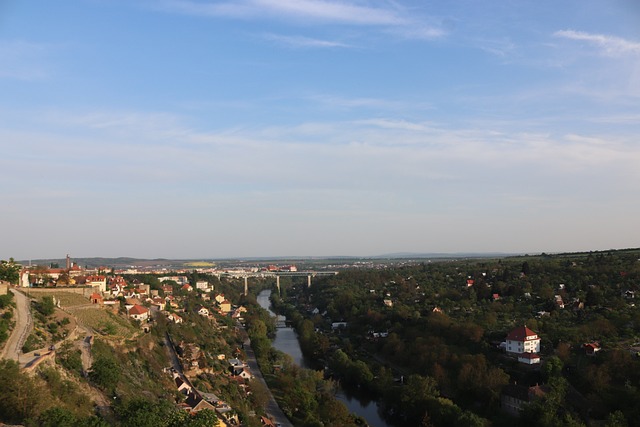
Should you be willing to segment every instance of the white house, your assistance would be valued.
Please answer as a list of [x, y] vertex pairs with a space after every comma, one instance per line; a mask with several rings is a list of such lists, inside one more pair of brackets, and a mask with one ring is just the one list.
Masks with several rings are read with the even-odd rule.
[[136, 320], [141, 320], [139, 321], [147, 320], [149, 316], [149, 310], [145, 307], [137, 304], [130, 308], [128, 312], [129, 316], [130, 317]]
[[513, 329], [507, 336], [506, 341], [506, 351], [511, 354], [518, 355], [522, 353], [540, 353], [540, 339], [536, 333], [525, 326], [524, 326]]
[[522, 353], [518, 355], [518, 360], [519, 362], [531, 365], [540, 363], [540, 358], [539, 354], [535, 353]]
[[183, 321], [182, 317], [181, 317], [175, 313], [168, 313], [167, 315], [167, 319], [177, 324], [182, 323], [183, 323]]

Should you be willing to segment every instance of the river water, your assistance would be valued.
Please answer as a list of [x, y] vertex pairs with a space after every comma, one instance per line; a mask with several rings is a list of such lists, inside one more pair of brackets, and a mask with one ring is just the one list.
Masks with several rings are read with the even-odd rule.
[[[336, 398], [345, 404], [350, 412], [365, 419], [370, 427], [392, 427], [380, 415], [378, 412], [377, 402], [370, 400], [360, 399], [350, 394], [339, 388], [336, 394]], [[277, 328], [276, 337], [272, 344], [277, 349], [291, 356], [294, 362], [300, 366], [305, 368], [309, 367], [304, 358], [298, 341], [296, 333], [292, 327]], [[270, 312], [272, 316], [277, 317], [279, 321], [284, 321], [284, 316], [277, 315], [271, 311], [270, 295], [272, 290], [263, 290], [258, 294], [257, 301], [260, 306]]]

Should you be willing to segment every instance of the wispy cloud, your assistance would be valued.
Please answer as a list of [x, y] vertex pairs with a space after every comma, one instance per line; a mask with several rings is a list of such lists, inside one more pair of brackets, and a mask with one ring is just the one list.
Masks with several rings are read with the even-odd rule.
[[264, 39], [283, 45], [294, 48], [349, 48], [353, 46], [341, 42], [312, 38], [301, 36], [289, 36], [273, 34], [264, 34]]
[[196, 15], [242, 18], [255, 18], [267, 15], [273, 17], [301, 19], [337, 23], [364, 25], [397, 25], [406, 23], [406, 19], [393, 10], [376, 7], [361, 6], [350, 2], [315, 0], [241, 0], [230, 2], [222, 2], [183, 0], [164, 0], [158, 6], [167, 10]]
[[499, 57], [505, 57], [513, 53], [516, 49], [516, 45], [511, 41], [507, 39], [501, 39], [503, 40], [495, 39], [478, 39], [476, 42], [479, 48], [484, 51], [490, 53]]
[[[369, 26], [384, 28], [387, 32], [399, 37], [411, 39], [432, 39], [442, 37], [446, 33], [436, 25], [429, 25], [414, 16], [408, 11], [397, 5], [380, 6], [378, 2], [375, 6], [363, 5], [363, 2], [330, 0], [237, 0], [232, 2], [220, 1], [172, 0], [163, 0], [153, 4], [154, 8], [172, 12], [199, 16], [257, 20], [258, 19], [271, 19], [287, 21], [295, 24], [306, 23], [332, 24], [358, 26]], [[291, 40], [291, 43], [308, 46], [312, 43], [313, 39], [308, 40]]]
[[621, 55], [629, 53], [636, 54], [640, 54], [640, 42], [632, 41], [622, 38], [610, 35], [594, 34], [572, 30], [562, 30], [554, 33], [554, 36], [579, 41], [585, 41], [600, 48], [605, 54], [615, 56]]

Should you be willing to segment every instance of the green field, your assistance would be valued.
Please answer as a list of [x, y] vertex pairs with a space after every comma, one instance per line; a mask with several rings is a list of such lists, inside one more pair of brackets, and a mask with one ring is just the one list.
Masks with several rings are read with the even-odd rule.
[[215, 265], [216, 264], [212, 262], [200, 261], [190, 261], [192, 262], [188, 262], [184, 263], [185, 266], [192, 267], [214, 267]]

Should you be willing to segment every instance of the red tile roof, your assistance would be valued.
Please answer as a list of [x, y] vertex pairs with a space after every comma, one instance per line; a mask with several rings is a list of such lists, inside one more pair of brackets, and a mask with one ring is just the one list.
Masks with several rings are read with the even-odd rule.
[[149, 310], [146, 308], [142, 306], [138, 305], [135, 305], [129, 310], [129, 314], [132, 315], [140, 315], [148, 312]]
[[538, 359], [541, 357], [536, 353], [522, 353], [517, 356], [520, 358], [528, 359], [530, 360], [534, 359]]
[[[507, 340], [524, 342], [529, 340], [538, 339], [537, 333], [524, 326], [513, 329], [506, 337]], [[536, 338], [527, 338], [534, 336]]]

